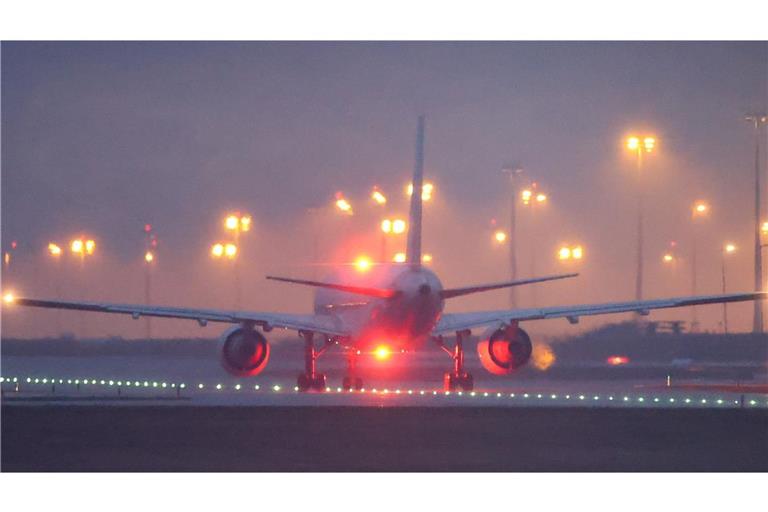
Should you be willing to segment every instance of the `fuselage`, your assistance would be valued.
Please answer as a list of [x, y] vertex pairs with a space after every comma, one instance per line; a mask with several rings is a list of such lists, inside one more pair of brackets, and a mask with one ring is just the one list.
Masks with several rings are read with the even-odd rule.
[[316, 314], [336, 316], [352, 334], [350, 341], [353, 345], [363, 349], [384, 345], [396, 350], [412, 350], [423, 344], [438, 321], [443, 310], [444, 300], [441, 296], [442, 285], [436, 274], [423, 266], [413, 267], [407, 264], [383, 264], [375, 266], [366, 272], [349, 269], [340, 270], [328, 277], [326, 281], [396, 290], [398, 295], [389, 299], [382, 299], [328, 289], [319, 288], [315, 293], [314, 308]]

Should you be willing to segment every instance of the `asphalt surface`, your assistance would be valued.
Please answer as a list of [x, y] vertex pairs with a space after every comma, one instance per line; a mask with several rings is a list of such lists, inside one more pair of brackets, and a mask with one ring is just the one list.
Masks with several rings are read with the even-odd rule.
[[2, 471], [768, 471], [768, 411], [761, 409], [669, 409], [450, 407], [237, 407], [146, 406], [118, 407], [95, 405], [2, 405]]

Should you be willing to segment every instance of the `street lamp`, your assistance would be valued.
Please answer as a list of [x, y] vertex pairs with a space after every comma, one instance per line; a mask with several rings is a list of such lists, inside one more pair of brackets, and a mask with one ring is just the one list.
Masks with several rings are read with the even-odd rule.
[[[698, 200], [693, 203], [691, 211], [692, 219], [692, 244], [691, 267], [691, 295], [694, 296], [697, 294], [697, 254], [698, 230], [697, 226], [702, 221], [709, 217], [711, 208], [707, 202], [702, 200]], [[692, 330], [696, 330], [698, 326], [697, 313], [697, 309], [694, 305], [691, 309], [692, 313]]]
[[493, 237], [496, 242], [500, 244], [503, 244], [507, 239], [507, 233], [501, 230], [497, 230], [494, 234]]
[[636, 300], [642, 300], [643, 294], [643, 224], [644, 210], [643, 201], [644, 195], [642, 175], [643, 154], [654, 151], [656, 144], [656, 140], [654, 136], [646, 135], [643, 136], [633, 135], [627, 138], [626, 143], [626, 148], [636, 154], [636, 160], [638, 180], [637, 241], [637, 260], [635, 290], [635, 296]]
[[[731, 243], [728, 243], [723, 246], [721, 253], [721, 270], [722, 292], [724, 295], [726, 292], [726, 257], [731, 254], [735, 253], [737, 249], [735, 245]], [[724, 333], [728, 334], [727, 302], [723, 302], [723, 323]]]
[[557, 257], [561, 262], [565, 262], [582, 260], [584, 257], [584, 248], [580, 245], [572, 245], [564, 244], [559, 247], [557, 253]]
[[338, 191], [335, 195], [335, 205], [338, 210], [343, 213], [348, 215], [352, 215], [353, 211], [351, 203], [343, 196], [342, 192]]
[[[753, 125], [754, 131], [755, 144], [754, 157], [754, 187], [755, 193], [754, 216], [754, 289], [757, 291], [764, 291], [764, 286], [762, 275], [762, 246], [760, 238], [760, 223], [762, 202], [761, 201], [760, 157], [761, 129], [768, 124], [768, 115], [764, 112], [759, 113], [754, 112], [746, 115], [745, 120]], [[754, 301], [753, 333], [758, 334], [763, 333], [763, 300]]]
[[[422, 185], [422, 201], [427, 202], [431, 200], [434, 190], [434, 184], [430, 182], [424, 182]], [[407, 195], [410, 196], [413, 194], [413, 184], [409, 183], [406, 188]]]
[[402, 234], [406, 231], [407, 225], [405, 220], [398, 218], [392, 219], [388, 218], [387, 219], [383, 219], [380, 225], [381, 231], [381, 248], [380, 261], [383, 262], [387, 261], [387, 239], [388, 235], [397, 235]]
[[387, 201], [386, 196], [381, 191], [378, 187], [374, 186], [373, 191], [372, 189], [371, 197], [376, 204], [381, 205], [385, 205]]

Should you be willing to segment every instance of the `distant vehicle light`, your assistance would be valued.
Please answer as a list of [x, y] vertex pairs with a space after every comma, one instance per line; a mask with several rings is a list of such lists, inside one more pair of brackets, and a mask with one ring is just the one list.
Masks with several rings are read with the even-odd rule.
[[617, 366], [626, 364], [631, 360], [627, 356], [615, 355], [611, 355], [606, 360], [607, 364], [614, 366]]

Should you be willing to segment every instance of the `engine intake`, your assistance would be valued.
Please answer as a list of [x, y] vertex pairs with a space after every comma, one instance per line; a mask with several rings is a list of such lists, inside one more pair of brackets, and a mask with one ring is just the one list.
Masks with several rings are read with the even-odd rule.
[[258, 331], [251, 328], [237, 326], [229, 329], [220, 337], [221, 355], [221, 364], [227, 372], [236, 376], [254, 376], [261, 372], [267, 365], [270, 349], [269, 344], [264, 336]]
[[491, 373], [497, 375], [509, 374], [529, 361], [532, 353], [532, 345], [529, 335], [522, 329], [514, 325], [500, 327], [488, 331], [477, 345], [478, 356], [483, 367]]

